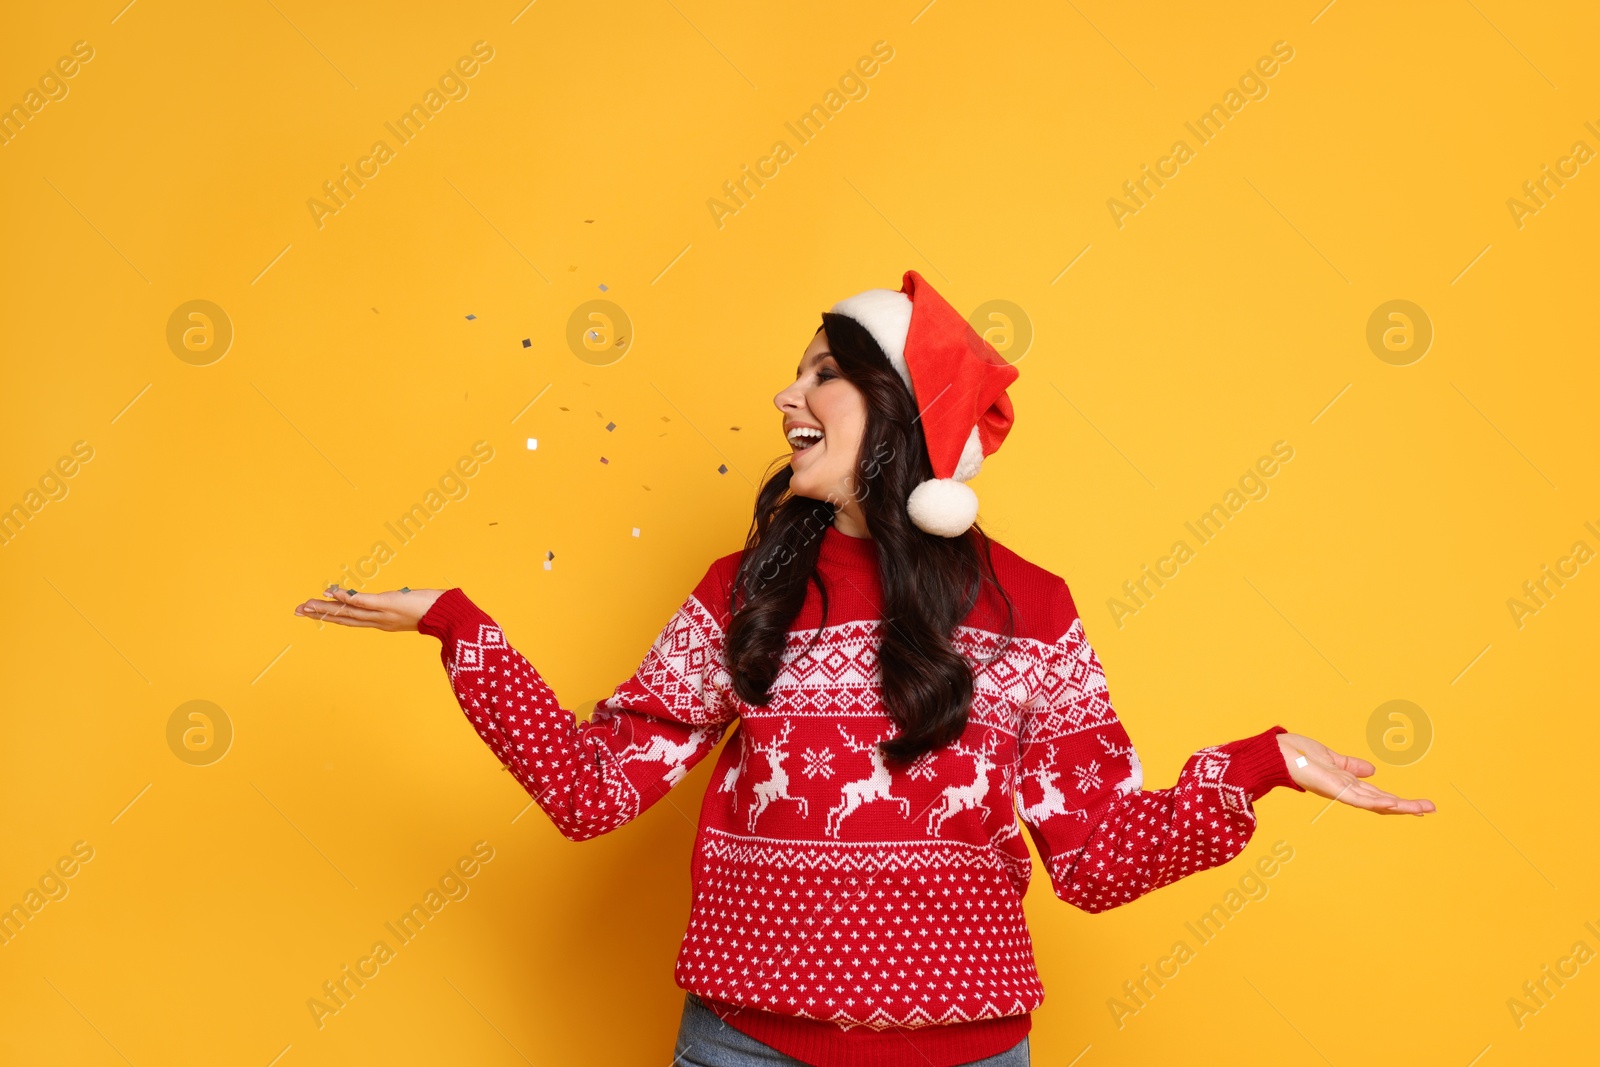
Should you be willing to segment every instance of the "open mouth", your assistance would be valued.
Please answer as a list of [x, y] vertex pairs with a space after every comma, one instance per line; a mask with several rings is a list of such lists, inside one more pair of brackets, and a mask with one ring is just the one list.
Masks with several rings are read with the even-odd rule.
[[788, 439], [793, 453], [797, 454], [810, 448], [823, 438], [823, 431], [808, 427], [795, 427], [788, 433]]

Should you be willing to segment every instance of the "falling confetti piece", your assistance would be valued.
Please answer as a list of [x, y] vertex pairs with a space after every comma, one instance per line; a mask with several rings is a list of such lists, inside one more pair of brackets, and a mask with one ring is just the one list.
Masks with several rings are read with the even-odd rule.
[[546, 558], [548, 560], [553, 560], [554, 556], [553, 551], [548, 551], [547, 549]]
[[728, 470], [727, 466], [723, 464], [719, 464], [718, 471], [719, 474], [726, 474]]
[[626, 345], [627, 341], [626, 337], [619, 337], [617, 341], [615, 342], [614, 347], [621, 349]]
[[604, 464], [608, 464], [609, 460], [603, 456], [599, 460]]
[[612, 431], [616, 428], [616, 424], [613, 422], [608, 422], [605, 428], [608, 431]]
[[643, 488], [647, 491], [651, 491], [649, 486], [647, 485], [643, 485]]
[[528, 438], [527, 441], [526, 446], [528, 450], [536, 450], [538, 446], [537, 438]]
[[569, 266], [569, 272], [575, 272], [578, 268], [575, 266]]
[[498, 524], [497, 520], [496, 522], [491, 522], [487, 525], [491, 526], [498, 525]]
[[376, 314], [380, 312], [374, 307], [370, 309]]
[[544, 569], [549, 570], [553, 569], [552, 567], [552, 563], [547, 560], [544, 564]]
[[565, 406], [559, 406], [559, 410], [564, 411], [569, 411], [570, 409]]
[[531, 338], [524, 338], [522, 341], [522, 347], [527, 348], [531, 347]]
[[586, 223], [591, 224], [596, 220], [592, 219], [587, 219], [583, 221]]
[[661, 421], [666, 422], [671, 422], [670, 418], [665, 416], [661, 416]]
[[399, 591], [403, 593], [408, 593], [412, 590], [407, 586], [403, 586]]
[[636, 538], [640, 537], [640, 530], [637, 526], [632, 529], [632, 536]]
[[472, 321], [470, 320], [475, 320], [477, 316], [474, 314], [469, 314], [465, 316], [467, 320]]
[[733, 426], [729, 428], [733, 431], [738, 431], [742, 428], [738, 426]]
[[599, 284], [599, 290], [603, 292], [608, 291], [608, 286], [603, 283]]

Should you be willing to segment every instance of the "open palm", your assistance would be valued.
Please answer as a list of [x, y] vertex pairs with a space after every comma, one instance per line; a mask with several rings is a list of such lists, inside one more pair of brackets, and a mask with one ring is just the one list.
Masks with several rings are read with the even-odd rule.
[[1369, 761], [1335, 752], [1321, 743], [1302, 735], [1286, 732], [1276, 735], [1290, 774], [1304, 790], [1350, 805], [1383, 814], [1405, 814], [1422, 815], [1437, 810], [1431, 800], [1401, 798], [1361, 779], [1374, 775], [1375, 767]]
[[333, 584], [327, 591], [333, 600], [312, 599], [296, 606], [293, 612], [297, 615], [346, 626], [375, 628], [392, 632], [417, 630], [419, 621], [445, 591], [437, 589], [403, 590], [375, 593], [356, 593]]

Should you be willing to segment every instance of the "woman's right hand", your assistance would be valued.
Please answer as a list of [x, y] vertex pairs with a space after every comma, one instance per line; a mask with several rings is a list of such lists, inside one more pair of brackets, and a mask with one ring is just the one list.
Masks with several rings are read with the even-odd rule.
[[336, 584], [326, 590], [333, 600], [312, 599], [295, 607], [295, 615], [346, 626], [375, 628], [392, 632], [417, 630], [419, 621], [446, 590], [434, 589], [402, 590], [377, 593], [357, 593], [343, 589]]

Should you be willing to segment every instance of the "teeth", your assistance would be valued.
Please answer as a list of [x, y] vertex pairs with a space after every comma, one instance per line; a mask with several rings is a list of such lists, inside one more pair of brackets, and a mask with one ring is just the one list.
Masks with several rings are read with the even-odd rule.
[[796, 427], [789, 432], [788, 437], [791, 444], [798, 444], [804, 441], [812, 441], [823, 438], [822, 431], [806, 427]]

